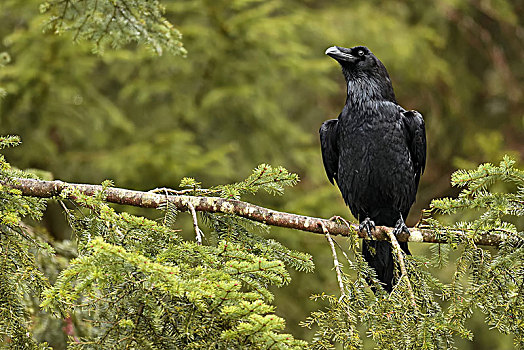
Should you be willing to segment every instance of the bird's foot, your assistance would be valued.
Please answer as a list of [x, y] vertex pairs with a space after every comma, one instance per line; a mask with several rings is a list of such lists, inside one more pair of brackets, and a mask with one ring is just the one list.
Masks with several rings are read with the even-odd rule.
[[362, 233], [362, 231], [366, 231], [367, 234], [370, 239], [373, 239], [372, 233], [371, 233], [376, 227], [375, 223], [368, 217], [369, 218], [365, 218], [359, 225], [359, 229]]
[[410, 235], [410, 232], [404, 221], [402, 217], [401, 216], [397, 222], [394, 228], [393, 233], [395, 236], [396, 237], [400, 234], [405, 233], [409, 235]]

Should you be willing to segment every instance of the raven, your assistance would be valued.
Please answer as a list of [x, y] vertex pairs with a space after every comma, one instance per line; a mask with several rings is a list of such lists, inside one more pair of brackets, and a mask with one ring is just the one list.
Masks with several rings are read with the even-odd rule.
[[[409, 233], [405, 220], [415, 199], [420, 177], [424, 170], [426, 159], [426, 140], [424, 120], [420, 113], [413, 110], [407, 111], [398, 105], [388, 73], [384, 65], [367, 47], [359, 46], [348, 48], [334, 46], [326, 49], [325, 54], [333, 58], [341, 65], [347, 86], [346, 103], [338, 118], [325, 121], [320, 128], [320, 137], [323, 162], [329, 180], [332, 184], [336, 181], [346, 204], [359, 222], [360, 231], [365, 230], [371, 239], [371, 230], [377, 225], [393, 227], [396, 235], [402, 232]], [[391, 292], [393, 285], [393, 265], [392, 246], [390, 242], [364, 239], [362, 247], [362, 252], [365, 259], [375, 271], [385, 290]], [[407, 243], [400, 241], [400, 246], [406, 254], [410, 254]]]

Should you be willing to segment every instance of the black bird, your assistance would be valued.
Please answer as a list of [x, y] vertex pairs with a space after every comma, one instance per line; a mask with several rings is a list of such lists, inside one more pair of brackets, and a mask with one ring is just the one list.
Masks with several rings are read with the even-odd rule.
[[[325, 121], [320, 128], [320, 135], [323, 163], [330, 182], [336, 181], [344, 199], [353, 214], [359, 221], [361, 230], [366, 230], [371, 239], [370, 231], [377, 225], [394, 227], [396, 236], [402, 232], [409, 233], [405, 220], [415, 199], [420, 177], [424, 170], [426, 159], [426, 140], [423, 116], [415, 110], [407, 111], [399, 106], [396, 100], [390, 78], [384, 65], [369, 49], [363, 46], [348, 48], [334, 46], [327, 49], [325, 54], [333, 58], [341, 65], [347, 86], [346, 103], [338, 118]], [[374, 270], [388, 292], [393, 289], [393, 264], [392, 247], [390, 242], [364, 239], [362, 248], [364, 258]], [[399, 242], [405, 253], [410, 254], [407, 243]]]

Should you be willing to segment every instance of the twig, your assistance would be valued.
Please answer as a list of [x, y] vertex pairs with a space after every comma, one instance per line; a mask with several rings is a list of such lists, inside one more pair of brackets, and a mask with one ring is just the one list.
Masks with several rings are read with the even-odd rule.
[[154, 193], [163, 193], [167, 196], [168, 195], [184, 195], [192, 193], [197, 193], [208, 194], [217, 193], [221, 191], [219, 190], [201, 189], [199, 188], [193, 189], [175, 190], [170, 188], [162, 187], [160, 188], [156, 188], [149, 191], [149, 192]]
[[393, 247], [393, 251], [397, 254], [398, 262], [400, 267], [401, 275], [400, 279], [405, 278], [409, 294], [410, 299], [415, 310], [417, 307], [414, 294], [407, 272], [405, 265], [403, 254], [400, 246], [395, 235], [391, 230], [387, 232]]
[[332, 251], [334, 267], [337, 275], [337, 279], [339, 286], [341, 294], [340, 299], [344, 298], [346, 294], [345, 294], [342, 277], [342, 274], [335, 247], [332, 239], [329, 233], [329, 232], [323, 223], [321, 223], [321, 226], [326, 238], [330, 245]]
[[[322, 227], [323, 224], [330, 234], [346, 236], [357, 234], [362, 238], [366, 235], [358, 229], [358, 225], [352, 223], [348, 226], [324, 219], [293, 214], [273, 210], [242, 201], [215, 197], [181, 195], [169, 196], [147, 192], [142, 192], [119, 188], [105, 188], [104, 193], [106, 202], [148, 208], [158, 208], [166, 205], [166, 201], [181, 211], [189, 210], [188, 203], [191, 203], [196, 211], [230, 214], [239, 216], [269, 225], [295, 229], [320, 234], [324, 234]], [[93, 195], [103, 190], [102, 186], [87, 184], [73, 184], [60, 181], [44, 181], [33, 179], [18, 178], [15, 182], [2, 184], [20, 190], [22, 195], [35, 197], [50, 198], [58, 196], [67, 188], [73, 188], [87, 195]], [[416, 228], [411, 228], [410, 235], [403, 233], [398, 235], [397, 240], [402, 241], [434, 243], [449, 243], [446, 239], [440, 238], [438, 234], [431, 230]], [[498, 246], [506, 235], [493, 233], [479, 236], [474, 242], [478, 245]], [[377, 226], [372, 233], [375, 240], [385, 240], [393, 229], [385, 226]], [[452, 231], [458, 235], [463, 235], [464, 231]], [[68, 194], [70, 199], [75, 200], [74, 195]]]
[[[348, 221], [343, 218], [339, 216], [333, 216], [328, 220], [337, 222], [338, 220], [342, 221], [344, 225], [348, 228], [349, 231], [351, 231], [351, 225]], [[349, 263], [351, 264], [351, 261], [348, 256], [345, 252], [344, 250], [337, 241], [334, 241], [334, 242], [339, 248], [344, 256], [348, 262]]]
[[192, 203], [188, 203], [188, 207], [191, 213], [193, 220], [193, 224], [196, 236], [196, 240], [198, 245], [202, 245], [202, 239], [203, 233], [200, 229], [198, 225], [197, 216], [195, 209]]
[[79, 342], [79, 338], [76, 336], [75, 331], [75, 326], [74, 324], [71, 316], [67, 316], [64, 320], [65, 324], [62, 328], [62, 329], [66, 335], [73, 339], [74, 342], [77, 343]]
[[119, 340], [120, 344], [121, 343], [126, 340], [129, 339], [126, 345], [125, 349], [129, 349], [133, 341], [135, 341], [135, 343], [139, 343], [135, 340], [135, 334], [138, 328], [138, 325], [142, 316], [143, 316], [144, 305], [145, 304], [141, 303], [138, 309], [134, 324], [133, 330], [130, 335]]

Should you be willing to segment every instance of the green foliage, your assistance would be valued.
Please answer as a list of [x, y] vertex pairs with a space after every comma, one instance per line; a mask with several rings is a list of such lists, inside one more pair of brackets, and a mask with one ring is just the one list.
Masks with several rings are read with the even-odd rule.
[[265, 164], [260, 164], [246, 180], [230, 185], [214, 187], [214, 190], [219, 192], [223, 196], [233, 198], [240, 198], [241, 194], [246, 193], [250, 193], [254, 194], [262, 189], [271, 194], [276, 195], [282, 195], [286, 186], [294, 186], [298, 181], [298, 176], [295, 174], [290, 174], [287, 170], [282, 167], [273, 168], [269, 165]]
[[[524, 209], [524, 172], [514, 167], [515, 161], [505, 156], [499, 166], [484, 164], [471, 171], [460, 170], [454, 173], [452, 179], [453, 185], [463, 188], [457, 198], [436, 199], [432, 203], [432, 210], [436, 213], [450, 214], [468, 210], [475, 210], [477, 218], [448, 225], [431, 218], [425, 218], [425, 226], [432, 229], [441, 238], [451, 243], [433, 245], [433, 264], [439, 268], [449, 264], [449, 245], [460, 252], [456, 260], [451, 282], [447, 284], [433, 276], [428, 269], [430, 262], [421, 257], [405, 256], [407, 269], [417, 306], [411, 304], [405, 279], [400, 279], [391, 294], [387, 295], [379, 288], [374, 295], [368, 290], [369, 276], [374, 274], [366, 266], [357, 249], [357, 244], [354, 238], [350, 240], [349, 248], [355, 258], [347, 260], [347, 274], [343, 278], [345, 295], [337, 299], [333, 296], [322, 295], [313, 297], [329, 300], [329, 307], [325, 310], [314, 312], [303, 326], [311, 327], [315, 324], [318, 328], [312, 345], [316, 348], [332, 349], [337, 342], [347, 349], [363, 348], [362, 327], [378, 349], [397, 349], [402, 348], [433, 349], [454, 348], [454, 335], [473, 340], [473, 333], [465, 326], [476, 308], [484, 314], [486, 324], [502, 333], [512, 335], [517, 348], [524, 346], [524, 326], [522, 322], [524, 306], [524, 232], [511, 222], [511, 217], [521, 217]], [[502, 239], [498, 249], [484, 248], [474, 243], [481, 235], [499, 233]], [[497, 183], [504, 183], [517, 189], [510, 193], [492, 191]], [[371, 282], [377, 288], [376, 281]]]
[[[524, 306], [524, 236], [521, 219], [524, 213], [524, 171], [514, 168], [515, 161], [506, 156], [498, 166], [488, 163], [480, 165], [477, 169], [468, 171], [460, 170], [453, 174], [451, 183], [462, 188], [458, 197], [454, 199], [446, 198], [432, 201], [432, 208], [435, 212], [453, 214], [469, 210], [475, 210], [475, 218], [467, 221], [460, 221], [450, 226], [444, 226], [433, 219], [429, 223], [448, 241], [462, 244], [464, 248], [457, 260], [457, 267], [450, 285], [443, 290], [443, 298], [451, 303], [447, 317], [458, 327], [463, 328], [465, 320], [471, 315], [473, 309], [477, 308], [485, 314], [487, 324], [503, 333], [513, 335], [516, 347], [524, 347], [524, 324], [522, 323]], [[477, 246], [474, 242], [481, 234], [498, 233], [502, 240], [498, 250], [492, 251]], [[502, 182], [515, 190], [510, 193], [489, 191]]]
[[[468, 242], [479, 238], [481, 234], [498, 233], [503, 241], [508, 239], [517, 243], [521, 238], [517, 227], [524, 213], [523, 201], [524, 197], [524, 172], [514, 167], [515, 161], [506, 155], [498, 167], [489, 163], [483, 164], [474, 170], [459, 170], [452, 175], [452, 184], [463, 188], [457, 198], [445, 198], [433, 200], [431, 206], [433, 211], [444, 214], [455, 215], [461, 213], [461, 217], [471, 217], [467, 222], [459, 221], [452, 227], [456, 230], [449, 232], [443, 231], [439, 233], [451, 242]], [[489, 191], [488, 188], [495, 188], [502, 185], [514, 191], [509, 193], [497, 191]], [[474, 209], [477, 215], [472, 215], [467, 212], [463, 214], [466, 209]], [[440, 226], [433, 220], [428, 221], [441, 231]]]
[[[49, 284], [36, 260], [36, 254], [52, 254], [53, 250], [43, 239], [20, 221], [25, 217], [30, 217], [37, 220], [41, 218], [45, 205], [43, 200], [22, 196], [20, 191], [12, 189], [7, 185], [18, 177], [29, 177], [30, 174], [14, 170], [5, 161], [2, 155], [0, 155], [0, 306], [0, 346], [9, 346], [14, 349], [46, 349], [46, 343], [37, 344], [29, 331], [32, 327], [31, 318], [35, 315], [29, 310], [38, 308], [38, 302], [36, 298]], [[19, 143], [19, 137], [7, 136], [9, 137], [0, 137], [0, 149], [13, 146]]]
[[[103, 191], [91, 198], [73, 190], [63, 194], [63, 198], [74, 196], [76, 204], [89, 210], [66, 210], [78, 242], [78, 255], [60, 275], [55, 284], [44, 292], [43, 308], [60, 314], [65, 311], [75, 319], [75, 341], [70, 343], [69, 348], [122, 348], [133, 347], [143, 349], [196, 349], [213, 347], [224, 348], [277, 348], [282, 349], [303, 347], [306, 343], [281, 332], [285, 325], [284, 320], [274, 314], [275, 308], [270, 303], [274, 298], [268, 287], [285, 285], [291, 280], [285, 265], [311, 271], [313, 265], [309, 255], [289, 250], [274, 240], [267, 240], [245, 229], [246, 221], [229, 215], [206, 215], [206, 221], [212, 229], [210, 244], [202, 245], [182, 239], [176, 230], [145, 218], [117, 212], [103, 203]], [[281, 168], [273, 170], [270, 166], [265, 165], [256, 169], [248, 179], [232, 186], [252, 193], [260, 189], [273, 192], [284, 184], [293, 182], [296, 176]], [[198, 182], [186, 178], [183, 183], [193, 188]], [[166, 206], [166, 217], [170, 213]]]
[[290, 173], [282, 167], [274, 168], [266, 164], [260, 164], [248, 178], [240, 182], [226, 185], [215, 186], [208, 189], [201, 189], [201, 183], [192, 178], [183, 177], [179, 186], [192, 188], [192, 190], [187, 190], [183, 193], [190, 193], [194, 195], [216, 195], [227, 198], [234, 199], [239, 199], [241, 195], [246, 193], [255, 194], [261, 189], [272, 195], [282, 195], [286, 186], [294, 186], [299, 180], [298, 175]]
[[57, 34], [62, 34], [66, 32], [74, 33], [73, 40], [88, 40], [94, 42], [96, 51], [102, 52], [108, 46], [115, 48], [120, 47], [130, 42], [144, 43], [157, 54], [161, 55], [166, 50], [178, 55], [185, 55], [186, 51], [183, 47], [181, 40], [182, 35], [172, 24], [163, 17], [165, 10], [159, 1], [129, 0], [108, 1], [88, 0], [50, 0], [40, 4], [40, 12], [47, 15], [45, 28]]

